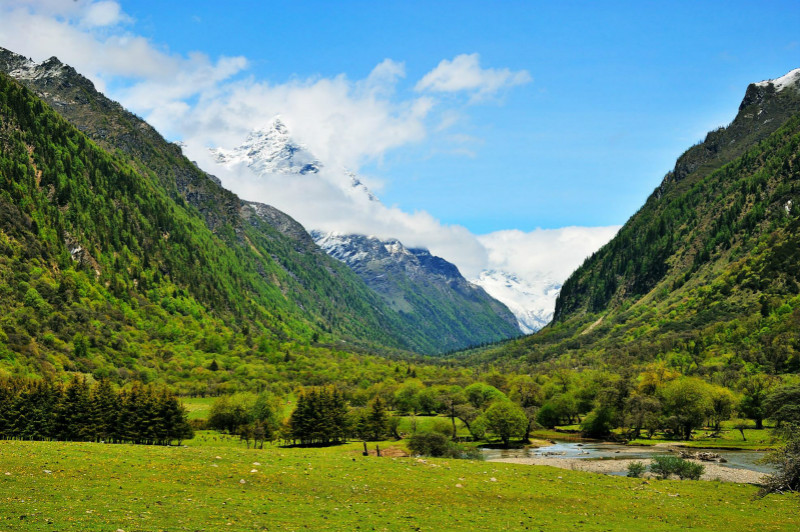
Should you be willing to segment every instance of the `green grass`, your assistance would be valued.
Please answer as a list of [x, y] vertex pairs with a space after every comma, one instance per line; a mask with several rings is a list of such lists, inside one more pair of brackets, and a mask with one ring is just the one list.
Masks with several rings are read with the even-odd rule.
[[[415, 432], [433, 431], [435, 426], [447, 427], [447, 435], [451, 434], [452, 426], [452, 422], [449, 417], [439, 416], [401, 416], [398, 430], [401, 434], [409, 435]], [[456, 419], [456, 429], [459, 437], [467, 438], [471, 437], [469, 431], [461, 420]]]
[[210, 412], [211, 407], [217, 399], [216, 397], [185, 397], [180, 399], [188, 414], [188, 419], [193, 420], [191, 419], [207, 420]]
[[240, 444], [208, 440], [185, 447], [154, 447], [76, 443], [0, 442], [0, 531], [42, 531], [269, 530], [629, 530], [665, 531], [678, 529], [717, 530], [723, 522], [726, 530], [797, 530], [800, 525], [797, 496], [770, 496], [761, 500], [752, 500], [756, 487], [715, 482], [644, 481], [543, 467], [438, 459], [361, 457], [361, 443], [329, 448], [247, 450]]

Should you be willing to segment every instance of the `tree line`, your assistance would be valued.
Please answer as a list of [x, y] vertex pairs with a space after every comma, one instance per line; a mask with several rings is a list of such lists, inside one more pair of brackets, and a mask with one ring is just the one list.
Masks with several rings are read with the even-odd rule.
[[800, 382], [793, 378], [779, 379], [760, 374], [744, 377], [732, 388], [685, 376], [663, 363], [652, 363], [638, 373], [621, 374], [597, 370], [578, 371], [562, 369], [539, 375], [519, 375], [487, 374], [484, 382], [474, 382], [468, 385], [424, 383], [417, 379], [408, 379], [401, 383], [388, 378], [365, 389], [349, 390], [334, 386], [298, 389], [293, 412], [287, 417], [283, 414], [294, 398], [280, 399], [267, 392], [222, 397], [213, 405], [207, 426], [260, 442], [279, 439], [304, 445], [333, 444], [352, 439], [374, 441], [389, 437], [400, 439], [403, 435], [399, 431], [401, 416], [420, 414], [439, 417], [438, 422], [425, 424], [454, 441], [459, 439], [458, 421], [475, 441], [495, 437], [508, 447], [512, 440], [528, 441], [533, 430], [539, 427], [573, 426], [588, 437], [634, 439], [659, 435], [669, 439], [691, 439], [698, 428], [707, 427], [719, 433], [725, 420], [739, 417], [737, 427], [745, 437], [744, 428], [762, 428], [765, 418], [777, 425], [800, 422]]
[[303, 445], [326, 445], [342, 443], [353, 438], [368, 441], [380, 440], [391, 436], [398, 437], [397, 428], [398, 418], [390, 416], [385, 404], [380, 397], [375, 397], [367, 407], [352, 407], [346, 393], [338, 387], [332, 386], [310, 387], [298, 391], [293, 411], [287, 419], [283, 416], [284, 406], [291, 403], [267, 391], [257, 395], [246, 393], [220, 397], [213, 404], [206, 424], [209, 428], [237, 435], [248, 444], [253, 441], [255, 445], [263, 446], [263, 442], [280, 439], [285, 442]]
[[135, 383], [129, 388], [117, 389], [106, 379], [93, 384], [83, 377], [74, 377], [66, 384], [46, 379], [0, 378], [0, 438], [45, 441], [75, 441], [167, 445], [193, 437], [193, 431], [187, 419], [186, 412], [176, 397], [166, 389]]

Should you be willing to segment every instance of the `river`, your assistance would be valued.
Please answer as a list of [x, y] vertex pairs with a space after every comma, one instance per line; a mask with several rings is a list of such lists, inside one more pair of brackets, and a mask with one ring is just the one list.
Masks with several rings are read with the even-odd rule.
[[[618, 444], [602, 442], [557, 442], [551, 445], [535, 448], [513, 449], [481, 449], [486, 460], [527, 459], [535, 460], [538, 464], [543, 460], [562, 460], [566, 459], [597, 460], [620, 460], [620, 466], [618, 472], [611, 466], [609, 473], [614, 474], [625, 474], [627, 470], [627, 460], [647, 460], [657, 455], [671, 454], [665, 447], [642, 446], [629, 446]], [[772, 466], [765, 464], [760, 464], [756, 461], [765, 456], [765, 452], [753, 451], [685, 448], [690, 452], [699, 452], [706, 451], [716, 453], [728, 461], [717, 465], [734, 469], [742, 469], [764, 473], [770, 473], [775, 470]]]

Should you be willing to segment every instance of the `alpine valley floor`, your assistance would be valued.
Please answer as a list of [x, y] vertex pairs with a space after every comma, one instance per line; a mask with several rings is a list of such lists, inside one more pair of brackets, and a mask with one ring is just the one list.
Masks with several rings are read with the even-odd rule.
[[[768, 496], [754, 501], [755, 486], [720, 482], [649, 481], [544, 467], [463, 460], [362, 457], [359, 443], [327, 448], [282, 448], [268, 445], [262, 450], [247, 449], [232, 438], [208, 437], [192, 440], [184, 447], [156, 447], [78, 443], [0, 441], [0, 529], [5, 531], [306, 530], [531, 530], [542, 531], [565, 530], [697, 530], [762, 531], [797, 530], [800, 526], [797, 496]], [[384, 442], [383, 449], [398, 444]]]

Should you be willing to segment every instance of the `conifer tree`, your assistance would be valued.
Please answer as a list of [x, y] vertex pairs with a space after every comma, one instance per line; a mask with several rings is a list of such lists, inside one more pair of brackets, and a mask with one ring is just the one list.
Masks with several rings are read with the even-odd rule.
[[106, 441], [108, 442], [117, 440], [117, 432], [116, 427], [118, 419], [120, 405], [118, 393], [114, 390], [110, 381], [106, 379], [102, 379], [95, 387], [92, 396], [92, 417], [95, 428], [95, 439], [98, 441]]
[[369, 414], [369, 428], [372, 440], [379, 440], [385, 437], [388, 427], [388, 419], [386, 409], [384, 404], [380, 397], [376, 397], [371, 406], [371, 410]]

